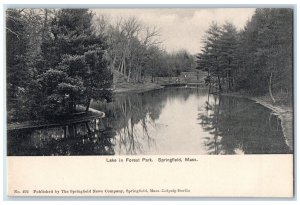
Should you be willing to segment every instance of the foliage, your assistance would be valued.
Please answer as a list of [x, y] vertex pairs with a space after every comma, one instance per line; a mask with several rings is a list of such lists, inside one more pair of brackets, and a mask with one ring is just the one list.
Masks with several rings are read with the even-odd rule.
[[[76, 105], [85, 105], [88, 111], [91, 99], [111, 101], [112, 95], [113, 71], [124, 77], [129, 82], [137, 82], [142, 83], [149, 79], [155, 83], [155, 77], [176, 77], [185, 71], [191, 71], [195, 66], [195, 57], [184, 50], [171, 53], [166, 52], [161, 46], [159, 28], [146, 26], [135, 17], [121, 18], [114, 22], [106, 16], [96, 16], [87, 9], [7, 9], [6, 14], [6, 44], [7, 80], [8, 120], [22, 120], [38, 118], [40, 116], [52, 116], [70, 114], [76, 111]], [[265, 9], [257, 9], [252, 18], [240, 32], [232, 24], [228, 22], [220, 26], [213, 22], [207, 31], [201, 52], [197, 57], [197, 68], [207, 72], [206, 84], [210, 85], [211, 91], [245, 91], [255, 94], [264, 94], [269, 93], [274, 102], [278, 100], [277, 96], [282, 96], [286, 101], [291, 102], [292, 85], [293, 47], [293, 13], [291, 9]]]
[[114, 22], [110, 21], [107, 16], [100, 15], [95, 17], [93, 26], [95, 27], [97, 33], [107, 37], [108, 47], [109, 47], [110, 67], [115, 71], [124, 76], [127, 80], [127, 82], [144, 82], [145, 78], [150, 77], [153, 82], [154, 78], [160, 76], [178, 76], [183, 71], [187, 71], [191, 69], [194, 61], [193, 56], [184, 50], [172, 53], [168, 53], [160, 47], [161, 43], [159, 39], [160, 34], [158, 28], [145, 25], [135, 17], [130, 17], [126, 19], [121, 18]]
[[[22, 120], [30, 117], [32, 119], [42, 116], [49, 118], [60, 115], [72, 114], [76, 109], [76, 105], [82, 104], [86, 105], [88, 110], [91, 99], [111, 101], [112, 93], [110, 88], [112, 83], [112, 74], [108, 67], [107, 50], [106, 39], [102, 36], [96, 35], [93, 30], [92, 23], [93, 14], [86, 9], [75, 9], [45, 10], [25, 9], [21, 10], [13, 9], [7, 11], [7, 27], [8, 85], [9, 101], [18, 98], [15, 104], [10, 103], [9, 112], [10, 120]], [[20, 113], [18, 118], [12, 113], [23, 107], [26, 107], [24, 113]], [[36, 30], [36, 34], [31, 31], [30, 28]]]
[[208, 72], [207, 82], [211, 85], [217, 87], [221, 92], [225, 85], [227, 90], [232, 90], [234, 86], [233, 83], [236, 77], [235, 73], [237, 68], [237, 49], [238, 45], [237, 38], [237, 32], [235, 27], [230, 23], [226, 23], [221, 27], [214, 23], [213, 22], [207, 32], [207, 38], [204, 42], [204, 46], [202, 50], [202, 53], [197, 56], [198, 60], [198, 69]]
[[46, 94], [44, 111], [49, 115], [55, 110], [59, 114], [70, 113], [74, 112], [77, 104], [87, 104], [87, 109], [92, 98], [96, 100], [110, 100], [111, 96], [110, 88], [112, 81], [112, 75], [108, 68], [108, 64], [105, 55], [106, 46], [103, 37], [95, 35], [92, 31], [91, 25], [92, 15], [87, 9], [61, 9], [53, 20], [51, 28], [52, 37], [47, 41], [43, 42], [42, 47], [42, 55], [47, 63], [44, 65], [50, 69], [41, 75], [39, 81], [42, 85], [42, 92]]
[[197, 55], [198, 61], [198, 68], [207, 72], [207, 83], [213, 87], [217, 87], [217, 91], [228, 90], [243, 90], [255, 94], [262, 94], [269, 93], [274, 102], [277, 100], [273, 97], [273, 92], [283, 92], [287, 98], [291, 99], [292, 85], [292, 75], [293, 55], [292, 51], [293, 41], [293, 14], [291, 9], [256, 9], [255, 13], [242, 31], [238, 32], [232, 24], [227, 23], [222, 26], [213, 23], [207, 31], [207, 36], [201, 53]]
[[[284, 90], [288, 94], [290, 94], [292, 90], [292, 65], [293, 61], [292, 46], [293, 34], [292, 27], [292, 11], [289, 9], [257, 9], [255, 14], [252, 19], [241, 33], [241, 45], [240, 50], [244, 49], [243, 56], [241, 52], [240, 72], [239, 79], [242, 80], [237, 82], [239, 87], [242, 88], [244, 83], [247, 85], [249, 90], [255, 93], [263, 93], [268, 92], [268, 86], [273, 86], [276, 91]], [[277, 82], [275, 84], [271, 85], [269, 79], [272, 72], [273, 82]], [[248, 76], [246, 78], [242, 76]]]

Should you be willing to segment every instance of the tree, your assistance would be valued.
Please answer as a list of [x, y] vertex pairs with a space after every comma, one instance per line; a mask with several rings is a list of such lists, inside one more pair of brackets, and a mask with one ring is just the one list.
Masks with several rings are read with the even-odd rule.
[[6, 19], [7, 59], [7, 85], [8, 113], [9, 111], [8, 119], [9, 121], [14, 120], [26, 120], [29, 118], [34, 119], [38, 117], [38, 111], [40, 95], [37, 91], [38, 86], [36, 82], [37, 75], [43, 71], [37, 68], [42, 67], [42, 60], [40, 56], [41, 52], [40, 48], [42, 41], [48, 37], [49, 31], [49, 23], [55, 10], [41, 9], [7, 9], [6, 14]]
[[240, 50], [243, 50], [248, 55], [244, 56], [240, 56], [240, 67], [242, 68], [239, 75], [239, 82], [241, 89], [243, 85], [247, 85], [247, 89], [256, 93], [262, 94], [268, 92], [274, 103], [276, 100], [273, 91], [277, 92], [281, 90], [287, 93], [285, 98], [291, 95], [290, 94], [292, 89], [292, 65], [293, 59], [292, 59], [293, 29], [293, 18], [291, 9], [257, 9], [254, 15], [240, 35]]
[[291, 10], [287, 9], [281, 9], [273, 10], [272, 9], [264, 12], [269, 12], [267, 29], [268, 27], [270, 32], [264, 32], [268, 35], [267, 42], [267, 54], [268, 56], [266, 64], [266, 71], [269, 79], [268, 84], [268, 91], [270, 96], [274, 103], [277, 101], [273, 95], [273, 89], [279, 90], [283, 88], [282, 84], [285, 84], [290, 91], [291, 89], [292, 76], [291, 78], [292, 70], [292, 24], [292, 14]]
[[234, 26], [230, 23], [225, 23], [221, 28], [214, 23], [208, 28], [206, 39], [203, 41], [204, 45], [201, 53], [197, 55], [198, 68], [207, 72], [206, 83], [210, 85], [217, 85], [218, 91], [222, 91], [227, 84], [227, 91], [236, 90], [242, 90], [257, 95], [268, 94], [275, 104], [278, 95], [285, 101], [291, 101], [292, 79], [293, 53], [293, 14], [291, 9], [275, 9], [265, 8], [263, 9], [256, 9], [255, 13], [250, 21], [248, 21], [245, 27], [242, 31], [238, 32]]
[[30, 54], [29, 56], [30, 41], [27, 28], [28, 26], [28, 22], [23, 14], [23, 10], [19, 9], [8, 9], [6, 12], [6, 50], [7, 92], [7, 99], [8, 117], [8, 121], [23, 120], [27, 115], [29, 111], [28, 107], [26, 103], [27, 99], [28, 88], [31, 82], [31, 77], [33, 76], [34, 70], [30, 66]]
[[198, 60], [198, 68], [208, 73], [207, 80], [208, 83], [210, 87], [216, 85], [218, 87], [219, 91], [223, 90], [221, 82], [222, 75], [223, 75], [220, 64], [221, 53], [219, 52], [221, 51], [220, 46], [220, 40], [222, 33], [222, 28], [215, 23], [213, 22], [210, 26], [206, 33], [207, 33], [207, 36], [201, 53], [196, 57], [200, 60]]
[[151, 51], [151, 47], [162, 43], [158, 40], [159, 34], [157, 27], [150, 28], [142, 23], [135, 17], [123, 18], [119, 18], [115, 23], [108, 20], [107, 16], [100, 15], [95, 17], [94, 23], [97, 33], [101, 33], [102, 35], [107, 36], [107, 40], [109, 49], [110, 64], [110, 68], [116, 72], [123, 75], [127, 80], [127, 82], [133, 81], [136, 82], [142, 82], [144, 77], [145, 73], [147, 73], [145, 69], [147, 60]]
[[86, 106], [86, 111], [88, 111], [90, 105], [91, 99], [101, 100], [105, 99], [108, 102], [110, 102], [112, 98], [112, 93], [111, 89], [113, 77], [112, 71], [108, 69], [108, 65], [107, 54], [104, 50], [99, 49], [97, 50], [85, 52], [84, 56], [88, 66], [88, 71], [86, 77], [85, 83], [86, 91], [85, 93], [87, 101]]
[[21, 13], [21, 10], [12, 9], [8, 9], [6, 12], [7, 16], [6, 21], [6, 43], [7, 45], [6, 50], [7, 74], [8, 103], [16, 99], [20, 96], [20, 92], [24, 91], [24, 90], [27, 85], [30, 78], [30, 72], [27, 65], [26, 56], [28, 49], [29, 43], [29, 39], [27, 35], [26, 30], [27, 23]]
[[234, 82], [236, 77], [237, 63], [237, 54], [238, 56], [237, 49], [238, 45], [237, 36], [237, 31], [234, 25], [228, 22], [222, 26], [221, 34], [219, 42], [220, 49], [219, 64], [220, 68], [223, 72], [223, 76], [222, 77], [226, 79], [227, 83], [227, 90], [232, 91], [234, 86]]
[[96, 100], [110, 100], [112, 95], [110, 89], [112, 82], [112, 75], [108, 68], [108, 64], [106, 56], [106, 51], [107, 47], [102, 36], [96, 36], [91, 27], [92, 13], [85, 9], [61, 9], [52, 21], [51, 30], [51, 38], [42, 43], [42, 53], [47, 71], [42, 73], [39, 77], [38, 81], [41, 87], [41, 91], [44, 95], [42, 99], [44, 105], [43, 109], [47, 115], [56, 114], [66, 114], [74, 112], [77, 104], [85, 104], [88, 110], [92, 98]]

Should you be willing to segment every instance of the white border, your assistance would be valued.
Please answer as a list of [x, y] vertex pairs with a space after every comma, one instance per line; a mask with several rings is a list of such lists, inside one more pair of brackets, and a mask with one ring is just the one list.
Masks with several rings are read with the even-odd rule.
[[[68, 4], [77, 5], [85, 5], [89, 4], [94, 6], [101, 4], [105, 4], [118, 6], [120, 4], [124, 5], [133, 4], [151, 4], [167, 6], [168, 3], [171, 6], [189, 6], [186, 4], [201, 4], [206, 7], [229, 6], [236, 6], [234, 4], [238, 4], [238, 6], [248, 6], [255, 4], [259, 7], [269, 4], [278, 5], [295, 4], [298, 9], [298, 0], [286, 0], [282, 1], [262, 0], [243, 1], [237, 0], [230, 0], [225, 2], [221, 0], [207, 0], [203, 1], [191, 0], [183, 0], [185, 1], [177, 0], [166, 1], [158, 0], [147, 1], [135, 0], [130, 0], [125, 2], [121, 0], [87, 0], [83, 1], [65, 0], [64, 1], [58, 0], [28, 0], [24, 1], [16, 0], [3, 0], [0, 10], [0, 23], [2, 30], [4, 20], [3, 9], [3, 5], [7, 4], [11, 6], [14, 4], [41, 4], [41, 3], [50, 5], [57, 4], [64, 5]], [[248, 204], [252, 203], [259, 204], [295, 204], [300, 203], [296, 200], [290, 201], [265, 201], [266, 199], [251, 201], [235, 201], [221, 201], [217, 199], [214, 201], [203, 201], [199, 202], [195, 201], [160, 201], [156, 200], [156, 202], [166, 204], [199, 204], [197, 203], [206, 204]], [[4, 127], [5, 119], [5, 106], [3, 106], [5, 101], [5, 94], [3, 84], [5, 81], [5, 77], [4, 64], [0, 70], [0, 76], [2, 76], [2, 89], [0, 89], [1, 103], [3, 103], [1, 107], [2, 116], [0, 119], [0, 129], [3, 134], [2, 137], [5, 136], [5, 131]], [[60, 201], [62, 202], [54, 201], [43, 201], [42, 204], [97, 204], [105, 202], [91, 201], [88, 202], [84, 201]], [[148, 201], [120, 201], [117, 198], [116, 201], [106, 201], [105, 204], [114, 204], [118, 203], [125, 204], [151, 204], [154, 202]], [[0, 32], [0, 43], [1, 49], [0, 62], [4, 62], [3, 52], [4, 50], [4, 32]], [[5, 200], [3, 204], [15, 204], [20, 203], [25, 204], [41, 204], [41, 201], [28, 201], [24, 202], [18, 201], [11, 202]], [[295, 87], [296, 93], [296, 109], [298, 106], [298, 82]], [[3, 170], [3, 158], [4, 160], [3, 152], [0, 151], [0, 154], [2, 159], [2, 163], [0, 163], [0, 169]], [[0, 191], [3, 201], [3, 186], [1, 186]], [[295, 81], [299, 78], [299, 72], [296, 72]], [[297, 28], [299, 28], [299, 14], [297, 17]], [[297, 120], [295, 126], [300, 127], [298, 120]], [[300, 59], [298, 51], [297, 53], [296, 59]], [[299, 196], [299, 188], [297, 191], [296, 196]], [[299, 161], [299, 157], [297, 155], [297, 165]], [[297, 49], [299, 45], [299, 39], [297, 42]], [[3, 183], [2, 173], [0, 179]], [[3, 141], [2, 139], [1, 144], [3, 149]], [[294, 67], [295, 71], [297, 71], [297, 67]], [[297, 31], [297, 40], [299, 35]], [[296, 119], [297, 119], [297, 114], [295, 111]], [[298, 148], [298, 139], [296, 145]], [[297, 177], [296, 184], [299, 181]], [[99, 200], [96, 197], [95, 200]]]

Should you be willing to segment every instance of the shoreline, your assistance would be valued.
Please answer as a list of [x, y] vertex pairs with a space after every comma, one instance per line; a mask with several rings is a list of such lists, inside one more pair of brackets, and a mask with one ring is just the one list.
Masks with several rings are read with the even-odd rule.
[[24, 129], [38, 128], [49, 127], [63, 126], [67, 124], [71, 124], [83, 122], [90, 120], [101, 118], [105, 118], [105, 113], [101, 111], [90, 108], [88, 112], [83, 114], [80, 116], [74, 116], [67, 118], [58, 120], [55, 122], [44, 120], [28, 121], [22, 122], [8, 123], [7, 126], [7, 131], [11, 131], [15, 130]]
[[[46, 127], [60, 126], [65, 124], [76, 123], [93, 119], [105, 117], [105, 113], [99, 110], [94, 109], [90, 107], [88, 113], [81, 114], [83, 115], [81, 116], [74, 116], [61, 120], [56, 121], [58, 122], [53, 122], [46, 120], [25, 121], [21, 122], [17, 122], [7, 123], [7, 131], [9, 131], [23, 129], [37, 128]], [[116, 88], [113, 92], [114, 94], [119, 95], [124, 95], [132, 93], [139, 93], [165, 88], [162, 86], [154, 83], [140, 84], [132, 84], [126, 83], [124, 87], [118, 88]], [[78, 105], [78, 111], [83, 111], [85, 110], [85, 106]]]
[[222, 93], [219, 95], [227, 96], [231, 96], [235, 97], [244, 98], [251, 100], [269, 109], [277, 116], [278, 116], [281, 122], [281, 125], [284, 137], [286, 141], [286, 143], [290, 148], [293, 152], [293, 140], [294, 142], [293, 135], [293, 108], [288, 106], [280, 105], [273, 104], [272, 102], [268, 100], [266, 96], [250, 96], [239, 93]]
[[[282, 131], [287, 145], [293, 150], [293, 111], [292, 107], [280, 105], [273, 104], [267, 96], [251, 96], [239, 93], [220, 93], [221, 96], [229, 96], [249, 99], [271, 110], [274, 114], [274, 115], [278, 116], [281, 122]], [[105, 115], [105, 113], [101, 111], [93, 109], [94, 108], [89, 108], [89, 112], [84, 114], [81, 116], [72, 117], [63, 121], [63, 123], [57, 122], [59, 123], [53, 123], [45, 121], [29, 121], [17, 123], [13, 123], [7, 124], [7, 130], [25, 129], [35, 127], [54, 126], [58, 126], [62, 124], [70, 123], [74, 123], [86, 120], [93, 118], [103, 118]], [[135, 84], [135, 86], [131, 86], [127, 84], [123, 87], [114, 89], [114, 94], [119, 95], [124, 95], [134, 93], [141, 93], [153, 90], [157, 90], [165, 87], [157, 84], [152, 83], [150, 84]], [[85, 108], [82, 106], [78, 106], [79, 110], [83, 110]]]
[[164, 88], [165, 87], [155, 83], [135, 84], [125, 83], [127, 84], [124, 84], [117, 86], [113, 92], [114, 94], [119, 95], [127, 94], [132, 93], [140, 93], [149, 91], [154, 90], [156, 90]]

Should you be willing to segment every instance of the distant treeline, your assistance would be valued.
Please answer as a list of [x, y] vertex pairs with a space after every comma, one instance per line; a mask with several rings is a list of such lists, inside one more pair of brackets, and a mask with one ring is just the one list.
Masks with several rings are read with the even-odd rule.
[[234, 25], [228, 22], [221, 26], [217, 25], [216, 23], [212, 23], [206, 34], [202, 51], [197, 56], [198, 69], [200, 69], [207, 72], [206, 82], [214, 92], [227, 91], [244, 91], [254, 94], [264, 94], [268, 93], [274, 102], [284, 99], [288, 102], [291, 102], [293, 77], [293, 9], [263, 8], [265, 9], [256, 9], [255, 13], [245, 26], [241, 31], [237, 31]]

